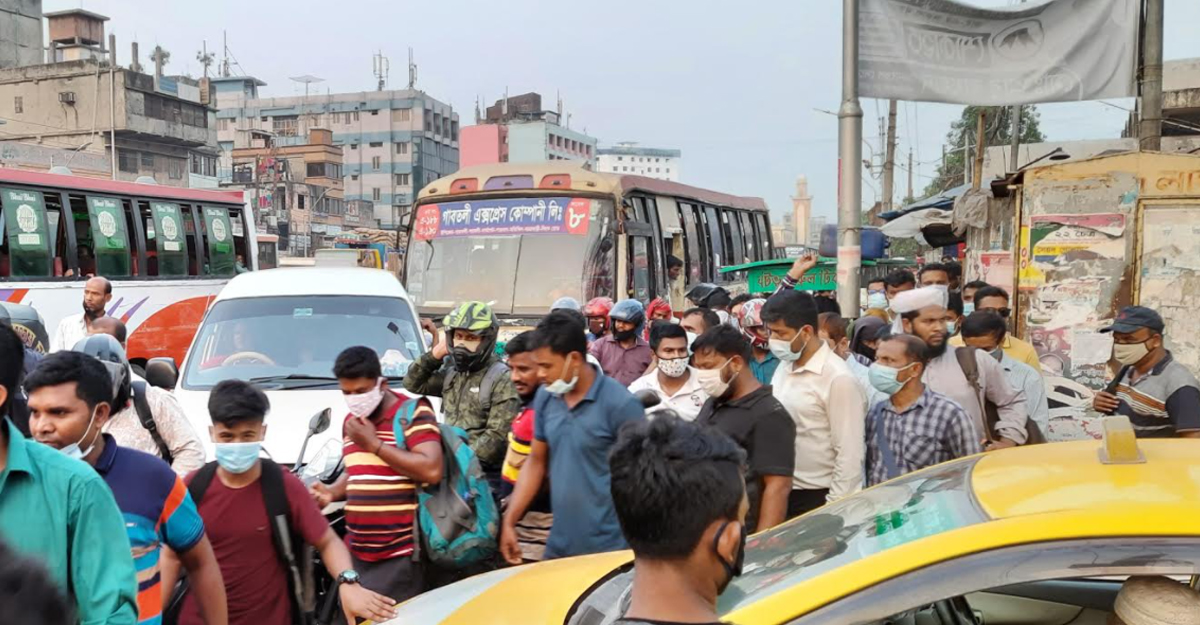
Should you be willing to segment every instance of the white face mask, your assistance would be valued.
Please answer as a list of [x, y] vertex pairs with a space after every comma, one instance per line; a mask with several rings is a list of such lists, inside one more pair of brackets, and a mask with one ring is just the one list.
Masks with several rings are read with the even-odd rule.
[[[545, 386], [546, 392], [559, 396], [564, 395], [574, 389], [578, 381], [578, 373], [576, 373], [569, 382], [560, 378], [553, 381]], [[570, 365], [571, 356], [569, 354], [563, 365], [562, 375], [565, 375]]]
[[732, 359], [729, 359], [719, 367], [714, 369], [696, 369], [697, 380], [703, 390], [711, 397], [716, 398], [720, 398], [724, 396], [728, 390], [731, 382], [723, 380], [722, 375], [723, 370], [729, 365]]
[[694, 333], [690, 332], [686, 332], [688, 350], [689, 354], [693, 353], [692, 347], [695, 340], [697, 339], [698, 335]]
[[95, 410], [93, 410], [87, 427], [80, 440], [63, 447], [59, 451], [65, 455], [73, 459], [82, 460], [94, 449], [96, 442], [100, 435], [99, 429], [95, 434], [90, 445], [85, 449], [81, 449], [80, 445], [87, 436], [87, 433], [91, 428], [94, 423], [95, 415]]
[[688, 370], [688, 358], [685, 357], [670, 359], [660, 359], [658, 362], [658, 368], [663, 374], [670, 378], [678, 378], [684, 375]]
[[780, 361], [789, 362], [795, 362], [800, 358], [807, 346], [808, 342], [807, 339], [798, 351], [792, 351], [792, 343], [799, 337], [799, 333], [791, 341], [771, 338], [768, 343], [770, 350]]
[[353, 395], [344, 395], [344, 400], [352, 416], [363, 418], [371, 416], [382, 402], [384, 392], [382, 387], [384, 379], [381, 378], [373, 389], [364, 393]]

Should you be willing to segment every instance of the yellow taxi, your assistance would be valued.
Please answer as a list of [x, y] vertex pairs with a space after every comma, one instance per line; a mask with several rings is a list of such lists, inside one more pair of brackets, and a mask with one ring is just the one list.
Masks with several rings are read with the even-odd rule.
[[[1016, 448], [949, 462], [887, 482], [750, 538], [743, 572], [719, 598], [722, 620], [739, 625], [1104, 625], [1124, 580], [1132, 575], [1164, 575], [1195, 583], [1200, 575], [1200, 440], [1127, 440], [1124, 450], [1113, 444], [1085, 441]], [[608, 625], [626, 609], [632, 577], [631, 553], [622, 552], [567, 559], [499, 570], [427, 593], [402, 605], [394, 624], [493, 625]]]

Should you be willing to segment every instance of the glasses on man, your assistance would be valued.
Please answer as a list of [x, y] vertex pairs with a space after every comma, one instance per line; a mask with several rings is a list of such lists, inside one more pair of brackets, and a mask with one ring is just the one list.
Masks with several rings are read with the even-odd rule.
[[998, 315], [1003, 318], [1008, 318], [1011, 313], [1011, 308], [1006, 307], [1002, 308], [980, 308], [976, 310], [990, 312]]

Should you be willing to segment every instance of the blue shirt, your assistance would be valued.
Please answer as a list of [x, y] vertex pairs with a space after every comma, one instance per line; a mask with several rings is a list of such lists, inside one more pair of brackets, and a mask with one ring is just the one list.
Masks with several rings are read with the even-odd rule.
[[767, 386], [771, 385], [772, 379], [780, 361], [773, 353], [768, 352], [763, 360], [759, 362], [755, 353], [750, 361], [750, 366], [753, 374], [760, 384]]
[[162, 545], [167, 545], [177, 553], [187, 552], [205, 536], [203, 522], [183, 481], [164, 461], [155, 456], [119, 446], [110, 434], [104, 434], [105, 446], [94, 467], [112, 491], [125, 520], [125, 527], [131, 546], [137, 574], [140, 623], [154, 625], [160, 624], [163, 603], [159, 564]]
[[8, 451], [6, 467], [0, 473], [0, 537], [14, 549], [43, 563], [62, 591], [74, 599], [81, 625], [132, 625], [137, 622], [136, 576], [124, 522], [110, 489], [92, 467], [81, 461], [69, 458], [57, 450], [27, 439], [6, 419], [0, 418], [0, 427], [7, 427]]
[[554, 521], [545, 551], [546, 559], [620, 550], [626, 548], [611, 496], [608, 455], [622, 424], [645, 420], [644, 407], [627, 389], [592, 366], [596, 377], [583, 399], [573, 408], [569, 408], [563, 398], [539, 389], [533, 404], [535, 418], [535, 438], [549, 446], [549, 478], [551, 485], [551, 507], [554, 513]]

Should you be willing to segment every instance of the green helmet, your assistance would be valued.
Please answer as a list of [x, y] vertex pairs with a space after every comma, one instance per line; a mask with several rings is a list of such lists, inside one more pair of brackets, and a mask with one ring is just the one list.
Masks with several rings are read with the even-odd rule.
[[481, 334], [489, 329], [498, 327], [498, 322], [489, 304], [477, 301], [469, 301], [461, 304], [444, 318], [443, 325], [449, 329], [460, 329]]

